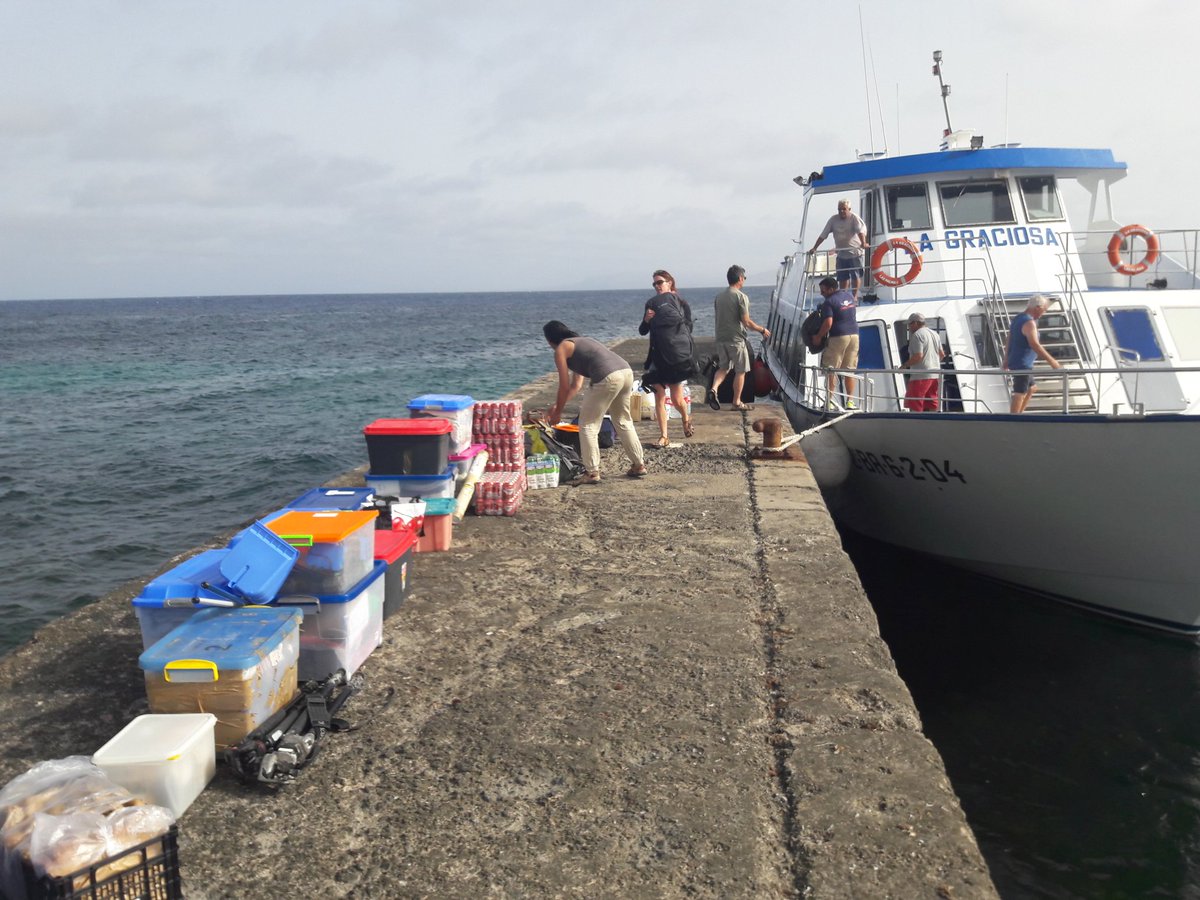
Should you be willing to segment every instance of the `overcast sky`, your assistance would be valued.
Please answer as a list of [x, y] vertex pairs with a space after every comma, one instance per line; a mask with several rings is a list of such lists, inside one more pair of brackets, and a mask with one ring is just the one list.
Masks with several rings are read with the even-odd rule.
[[[599, 2], [472, 0], [254, 0], [190, 2], [0, 0], [0, 299], [263, 293], [533, 290], [646, 287], [653, 268], [668, 267], [684, 285], [718, 285], [731, 262], [747, 266], [753, 283], [768, 283], [799, 230], [802, 194], [790, 179], [870, 149], [909, 153], [936, 149], [944, 119], [929, 59], [942, 49], [954, 127], [982, 130], [986, 143], [1111, 147], [1131, 172], [1114, 190], [1118, 219], [1160, 229], [1196, 225], [1196, 47], [1200, 5], [1190, 0], [1034, 0], [829, 3], [793, 0]], [[867, 85], [882, 103], [867, 116]], [[868, 70], [865, 76], [859, 12], [864, 22]]]

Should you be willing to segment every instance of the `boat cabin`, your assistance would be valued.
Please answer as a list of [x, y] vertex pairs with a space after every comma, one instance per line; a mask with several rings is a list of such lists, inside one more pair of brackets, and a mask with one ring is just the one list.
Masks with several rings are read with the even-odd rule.
[[[943, 385], [944, 411], [1006, 412], [1011, 379], [1000, 373], [1009, 325], [1034, 293], [1051, 297], [1051, 308], [1038, 324], [1042, 343], [1070, 373], [1040, 379], [1035, 411], [1071, 413], [1122, 410], [1177, 412], [1196, 405], [1200, 392], [1194, 373], [1185, 391], [1178, 374], [1159, 372], [1164, 366], [1200, 365], [1200, 303], [1196, 273], [1196, 232], [1155, 233], [1138, 225], [1121, 227], [1113, 217], [1109, 189], [1127, 170], [1108, 150], [979, 146], [978, 140], [951, 134], [943, 151], [891, 158], [865, 158], [795, 179], [804, 189], [804, 213], [797, 251], [782, 261], [771, 303], [772, 356], [786, 378], [799, 386], [815, 381], [801, 370], [817, 362], [800, 341], [799, 325], [822, 302], [817, 282], [837, 269], [831, 240], [814, 253], [806, 252], [826, 221], [810, 221], [809, 212], [815, 197], [832, 194], [853, 198], [854, 211], [866, 222], [869, 244], [859, 296], [860, 374], [877, 410], [900, 410], [904, 391], [903, 373], [895, 372], [907, 355], [907, 315], [920, 310], [948, 352]], [[1074, 231], [1063, 195], [1066, 189], [1085, 197], [1086, 219], [1083, 229]], [[1100, 367], [1115, 371], [1084, 376], [1073, 371]]]

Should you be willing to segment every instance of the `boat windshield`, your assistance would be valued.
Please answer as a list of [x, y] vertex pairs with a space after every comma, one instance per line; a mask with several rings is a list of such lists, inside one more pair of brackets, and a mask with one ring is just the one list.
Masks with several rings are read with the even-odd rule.
[[918, 230], [932, 228], [932, 221], [926, 183], [921, 183], [890, 185], [885, 190], [889, 230], [893, 232]]
[[1016, 223], [1006, 180], [998, 180], [938, 183], [938, 189], [940, 194], [944, 221], [948, 227], [989, 224], [1001, 224]]
[[1064, 219], [1056, 188], [1056, 178], [1052, 175], [1039, 175], [1037, 176], [1023, 176], [1018, 179], [1028, 221], [1060, 221]]

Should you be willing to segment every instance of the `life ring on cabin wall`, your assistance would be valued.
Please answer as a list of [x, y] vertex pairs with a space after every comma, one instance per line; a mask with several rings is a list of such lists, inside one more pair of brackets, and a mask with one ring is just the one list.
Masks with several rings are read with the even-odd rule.
[[[1108, 244], [1107, 253], [1109, 262], [1118, 273], [1129, 276], [1143, 274], [1159, 257], [1159, 240], [1151, 230], [1139, 224], [1132, 224], [1123, 227], [1114, 233]], [[1140, 237], [1146, 242], [1146, 253], [1138, 263], [1122, 263], [1120, 252], [1125, 238]]]
[[[872, 274], [876, 282], [888, 287], [897, 287], [908, 284], [915, 280], [922, 270], [923, 262], [916, 246], [906, 238], [890, 238], [877, 246], [872, 255], [871, 262]], [[910, 255], [910, 266], [906, 273], [896, 276], [887, 273], [882, 268], [885, 256], [892, 250], [902, 250]]]

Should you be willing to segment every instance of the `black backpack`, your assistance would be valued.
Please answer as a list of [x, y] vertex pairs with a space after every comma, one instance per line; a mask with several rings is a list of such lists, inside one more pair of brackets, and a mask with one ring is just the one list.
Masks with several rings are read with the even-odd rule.
[[820, 353], [825, 349], [828, 343], [828, 333], [818, 342], [816, 336], [820, 329], [825, 317], [820, 309], [816, 309], [809, 314], [802, 324], [800, 330], [804, 344], [811, 353]]

